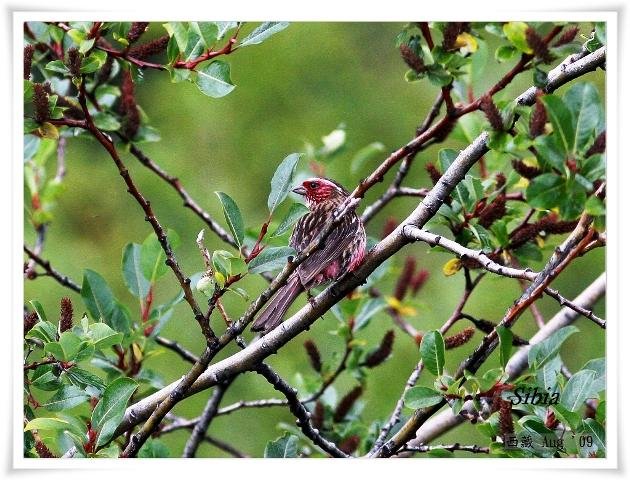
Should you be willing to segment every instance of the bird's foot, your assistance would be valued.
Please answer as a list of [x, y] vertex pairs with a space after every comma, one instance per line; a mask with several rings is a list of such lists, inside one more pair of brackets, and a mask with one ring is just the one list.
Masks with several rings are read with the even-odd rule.
[[313, 307], [315, 307], [315, 297], [309, 289], [306, 290], [307, 297], [309, 304]]

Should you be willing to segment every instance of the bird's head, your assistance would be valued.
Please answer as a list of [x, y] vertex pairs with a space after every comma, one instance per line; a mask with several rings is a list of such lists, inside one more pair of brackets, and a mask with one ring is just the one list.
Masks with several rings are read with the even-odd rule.
[[345, 188], [336, 182], [326, 178], [314, 177], [305, 180], [298, 186], [291, 191], [304, 196], [310, 208], [311, 207], [326, 202], [332, 202], [337, 203], [343, 201], [348, 197], [349, 193]]

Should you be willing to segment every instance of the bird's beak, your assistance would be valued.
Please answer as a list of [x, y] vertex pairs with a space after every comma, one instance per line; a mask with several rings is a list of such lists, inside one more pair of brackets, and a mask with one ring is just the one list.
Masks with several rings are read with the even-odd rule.
[[306, 189], [302, 186], [298, 186], [292, 190], [292, 192], [301, 195], [306, 195]]

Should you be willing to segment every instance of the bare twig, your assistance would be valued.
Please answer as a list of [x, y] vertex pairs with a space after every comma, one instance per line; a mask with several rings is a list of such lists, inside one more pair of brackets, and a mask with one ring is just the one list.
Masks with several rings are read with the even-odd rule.
[[54, 358], [48, 358], [48, 359], [31, 363], [32, 364], [24, 365], [23, 370], [25, 371], [29, 370], [34, 369], [40, 366], [45, 365], [56, 363], [59, 361]]
[[266, 365], [262, 364], [255, 367], [254, 370], [266, 378], [269, 383], [277, 390], [281, 392], [287, 399], [290, 410], [297, 419], [297, 425], [302, 431], [314, 444], [333, 457], [345, 458], [349, 456], [343, 452], [333, 443], [325, 439], [312, 425], [310, 421], [310, 413], [299, 400], [297, 396], [297, 391], [285, 382], [274, 372]]
[[[529, 269], [518, 269], [501, 265], [491, 260], [481, 251], [476, 251], [462, 246], [457, 243], [442, 236], [438, 235], [414, 227], [410, 227], [405, 230], [405, 234], [411, 238], [425, 242], [433, 246], [438, 245], [456, 254], [462, 259], [467, 258], [475, 260], [479, 263], [482, 268], [502, 276], [532, 281], [536, 280], [540, 274], [534, 272]], [[546, 287], [543, 291], [555, 299], [563, 306], [573, 307], [574, 305], [556, 290]], [[601, 327], [605, 328], [606, 321], [589, 311], [576, 307], [578, 312], [588, 318]]]
[[458, 451], [465, 451], [473, 453], [477, 453], [490, 454], [490, 448], [476, 445], [461, 445], [458, 443], [447, 445], [430, 445], [414, 446], [406, 445], [401, 448], [400, 452], [425, 453], [435, 450], [446, 450], [451, 452]]
[[128, 170], [120, 158], [113, 141], [96, 127], [86, 104], [85, 87], [83, 78], [79, 90], [79, 101], [85, 117], [85, 127], [107, 151], [114, 162], [127, 187], [128, 192], [132, 195], [145, 213], [145, 220], [150, 223], [165, 254], [166, 258], [165, 263], [171, 268], [184, 292], [184, 296], [201, 328], [204, 335], [209, 343], [216, 341], [216, 336], [209, 325], [194, 298], [190, 285], [190, 279], [183, 274], [175, 257], [166, 232], [155, 215], [149, 201], [143, 196], [134, 183]]
[[49, 261], [42, 258], [36, 253], [24, 244], [24, 251], [33, 261], [35, 263], [43, 267], [46, 272], [46, 274], [50, 276], [63, 286], [71, 289], [77, 293], [81, 291], [81, 287], [68, 277], [62, 274], [52, 267]]
[[186, 349], [177, 342], [166, 338], [161, 336], [155, 336], [154, 339], [158, 344], [163, 346], [173, 351], [179, 355], [183, 359], [193, 364], [199, 360], [199, 358], [191, 352]]
[[[540, 329], [529, 341], [529, 345], [520, 348], [510, 359], [506, 367], [506, 371], [509, 376], [508, 380], [513, 380], [523, 373], [528, 368], [528, 352], [535, 345], [541, 342], [558, 330], [574, 322], [580, 316], [575, 310], [564, 307]], [[419, 446], [431, 441], [465, 421], [464, 417], [453, 414], [452, 409], [448, 409], [430, 419], [419, 428], [414, 439], [408, 445]], [[596, 302], [606, 293], [606, 276], [604, 272], [573, 300], [573, 304], [585, 309], [591, 309]]]
[[[363, 263], [356, 271], [341, 278], [326, 289], [298, 312], [275, 329], [243, 350], [207, 368], [192, 385], [186, 385], [186, 389], [178, 388], [177, 382], [166, 387], [129, 407], [116, 433], [124, 432], [147, 417], [159, 402], [172, 395], [177, 399], [194, 393], [209, 387], [235, 374], [249, 369], [271, 354], [310, 325], [322, 314], [365, 279], [375, 268], [405, 245], [408, 241], [402, 234], [401, 225], [370, 252]], [[461, 181], [466, 173], [487, 150], [486, 143], [488, 137], [487, 133], [482, 133], [469, 147], [462, 151], [437, 184], [402, 225], [411, 224], [420, 227], [434, 215], [441, 204], [457, 183]], [[219, 339], [219, 345], [226, 344], [241, 332], [261, 306], [286, 279], [295, 266], [291, 264], [284, 269], [277, 282], [273, 282], [258, 299], [254, 301], [246, 313]], [[324, 238], [339, 218], [356, 204], [356, 199], [399, 159], [418, 146], [417, 139], [392, 155], [364, 182], [357, 187], [356, 192], [328, 228], [324, 228], [320, 238]], [[581, 68], [585, 72], [595, 68], [605, 60], [605, 56], [595, 56], [587, 56], [581, 62]], [[318, 247], [318, 240], [310, 250], [304, 254], [303, 259]], [[554, 78], [553, 70], [550, 79]], [[200, 371], [194, 366], [196, 372]]]
[[[591, 239], [593, 231], [588, 228], [593, 219], [584, 213], [575, 229], [555, 252], [544, 268], [536, 277], [531, 285], [507, 311], [499, 325], [510, 328], [534, 300], [538, 298], [553, 279], [557, 276]], [[419, 427], [442, 407], [447, 402], [443, 401], [425, 409], [418, 409], [395, 435], [374, 454], [384, 458], [393, 455], [407, 442], [412, 439]], [[457, 379], [462, 379], [466, 370], [474, 374], [482, 364], [494, 350], [498, 344], [498, 336], [495, 329], [485, 336], [481, 343], [467, 359], [461, 363], [454, 376]]]
[[238, 245], [231, 234], [224, 229], [203, 209], [199, 205], [190, 195], [182, 185], [180, 181], [177, 177], [171, 175], [163, 169], [135, 145], [131, 145], [130, 151], [138, 160], [143, 165], [153, 172], [170, 185], [177, 192], [184, 202], [184, 206], [191, 210], [208, 225], [209, 228], [222, 240], [238, 250]]
[[[378, 437], [375, 441], [368, 455], [369, 456], [375, 453], [384, 444], [385, 440], [393, 428], [400, 420], [401, 413], [404, 406], [404, 397], [408, 390], [416, 384], [423, 369], [423, 362], [419, 361], [415, 366], [406, 382], [402, 392], [389, 419], [381, 429]], [[466, 278], [464, 291], [452, 314], [440, 328], [440, 333], [444, 335], [461, 317], [462, 312], [470, 296], [483, 277], [483, 274], [479, 274], [473, 282]]]
[[219, 405], [223, 397], [233, 380], [232, 378], [221, 384], [216, 386], [214, 391], [210, 397], [198, 421], [193, 428], [192, 434], [191, 435], [186, 443], [182, 456], [188, 458], [194, 457], [199, 445], [206, 435], [210, 423], [217, 413]]

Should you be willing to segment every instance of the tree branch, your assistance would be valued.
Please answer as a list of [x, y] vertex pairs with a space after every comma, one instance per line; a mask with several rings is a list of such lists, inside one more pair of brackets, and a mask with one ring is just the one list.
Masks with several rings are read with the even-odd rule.
[[[562, 328], [573, 323], [580, 316], [575, 310], [564, 307], [556, 314], [529, 340], [529, 345], [524, 346], [512, 355], [506, 367], [506, 371], [509, 376], [509, 380], [513, 380], [523, 373], [528, 367], [528, 352], [535, 345], [546, 339], [552, 334]], [[465, 421], [464, 417], [453, 414], [451, 408], [443, 411], [438, 415], [430, 419], [419, 428], [414, 439], [408, 445], [419, 446], [431, 441]], [[604, 272], [573, 300], [573, 304], [585, 309], [591, 309], [598, 300], [603, 297], [606, 291], [606, 274]]]
[[214, 233], [226, 243], [232, 246], [238, 250], [238, 244], [230, 233], [224, 229], [204, 210], [200, 207], [198, 203], [194, 200], [183, 186], [178, 178], [171, 175], [163, 169], [150, 158], [141, 150], [136, 146], [132, 144], [129, 151], [137, 158], [139, 162], [153, 172], [170, 185], [177, 192], [184, 202], [184, 206], [193, 211], [197, 216], [203, 220]]
[[179, 355], [183, 359], [191, 363], [198, 362], [199, 358], [191, 352], [186, 349], [177, 342], [166, 338], [161, 336], [155, 336], [154, 339], [158, 344], [163, 346], [173, 351]]
[[[405, 230], [405, 235], [412, 239], [425, 242], [432, 246], [438, 245], [454, 253], [461, 259], [469, 258], [477, 261], [481, 267], [495, 274], [507, 277], [533, 281], [537, 278], [539, 274], [527, 269], [522, 270], [504, 266], [495, 262], [490, 259], [481, 251], [477, 251], [461, 246], [456, 242], [430, 232], [413, 227], [410, 227]], [[563, 296], [556, 290], [546, 287], [544, 292], [559, 302], [561, 306], [567, 306], [570, 308], [575, 308], [577, 312], [583, 315], [602, 328], [606, 328], [606, 322], [590, 311], [581, 308], [575, 305]]]
[[[523, 312], [544, 290], [548, 285], [566, 266], [590, 240], [593, 232], [588, 228], [593, 218], [584, 213], [575, 229], [555, 252], [530, 286], [507, 311], [499, 325], [510, 329]], [[428, 408], [416, 410], [405, 424], [379, 451], [375, 452], [375, 456], [388, 457], [394, 454], [407, 442], [413, 437], [420, 426], [446, 403], [443, 399], [441, 402]], [[461, 363], [454, 376], [455, 379], [464, 379], [464, 372], [469, 370], [473, 375], [498, 345], [498, 337], [496, 328], [485, 336], [481, 343], [467, 359]]]
[[82, 78], [79, 90], [79, 101], [85, 117], [85, 127], [107, 151], [114, 162], [127, 187], [128, 192], [132, 195], [145, 213], [145, 220], [150, 223], [166, 256], [166, 264], [171, 268], [184, 292], [184, 296], [201, 328], [204, 335], [209, 343], [216, 341], [216, 336], [207, 322], [194, 297], [190, 285], [190, 279], [184, 275], [177, 262], [167, 236], [166, 232], [155, 215], [149, 201], [143, 196], [134, 183], [128, 170], [120, 158], [116, 148], [111, 138], [102, 133], [95, 125], [90, 114], [86, 103], [84, 78]]
[[209, 399], [198, 421], [193, 428], [192, 433], [185, 445], [182, 457], [189, 458], [194, 457], [199, 445], [206, 435], [210, 423], [217, 413], [219, 405], [225, 393], [235, 378], [231, 378], [216, 387]]
[[310, 422], [310, 413], [299, 400], [297, 396], [297, 391], [283, 380], [265, 364], [259, 364], [253, 370], [265, 377], [270, 384], [287, 398], [288, 404], [292, 414], [297, 418], [296, 422], [304, 434], [308, 438], [316, 445], [331, 456], [339, 458], [346, 458], [349, 456], [343, 452], [333, 443], [323, 438]]
[[[402, 233], [403, 226], [410, 224], [421, 227], [434, 216], [439, 207], [478, 159], [488, 151], [486, 144], [489, 135], [484, 131], [467, 148], [462, 151], [430, 192], [404, 222], [370, 251], [362, 264], [356, 271], [344, 276], [332, 284], [305, 306], [271, 332], [251, 344], [246, 348], [204, 370], [189, 388], [177, 388], [179, 382], [175, 382], [129, 407], [116, 433], [124, 432], [149, 416], [157, 404], [173, 394], [179, 399], [183, 394], [190, 395], [212, 386], [236, 374], [250, 369], [259, 362], [276, 351], [310, 325], [353, 289], [360, 285], [375, 268], [402, 248], [408, 241]], [[372, 185], [398, 160], [418, 146], [421, 142], [418, 137], [386, 159], [367, 180], [361, 183], [333, 221], [303, 255], [298, 256], [295, 262], [287, 265], [279, 277], [250, 306], [247, 312], [220, 337], [219, 346], [226, 344], [242, 331], [265, 302], [286, 279], [299, 261], [304, 259], [317, 248], [318, 244], [346, 212], [356, 204], [356, 200]], [[580, 67], [584, 72], [592, 70], [604, 62], [605, 57], [591, 54], [580, 61]], [[556, 75], [553, 69], [549, 76], [550, 81], [555, 81]], [[204, 354], [208, 358], [208, 348]], [[571, 78], [564, 76], [566, 82]], [[563, 82], [555, 82], [556, 86]]]
[[[402, 224], [368, 253], [363, 263], [356, 271], [346, 275], [327, 288], [290, 318], [281, 323], [277, 328], [239, 352], [209, 367], [186, 392], [190, 395], [215, 385], [224, 379], [250, 369], [259, 362], [276, 351], [283, 345], [303, 331], [352, 290], [362, 283], [376, 267], [403, 247], [408, 241], [402, 233]], [[479, 157], [487, 151], [486, 142], [488, 134], [484, 133], [467, 148], [460, 153], [438, 183], [411, 214], [403, 224], [411, 223], [419, 225], [423, 225], [435, 214], [442, 203]], [[122, 433], [149, 416], [157, 404], [173, 394], [178, 384], [174, 382], [128, 408], [116, 433]], [[284, 268], [286, 276], [280, 275], [250, 307], [244, 316], [219, 338], [219, 344], [226, 342], [234, 335], [240, 333], [265, 299], [279, 282], [284, 282], [289, 273], [294, 267], [295, 263]]]
[[69, 288], [78, 293], [81, 291], [81, 287], [68, 277], [62, 274], [56, 270], [51, 266], [50, 261], [46, 260], [42, 258], [32, 250], [24, 244], [24, 252], [37, 264], [44, 268], [46, 274], [50, 276], [63, 286]]

